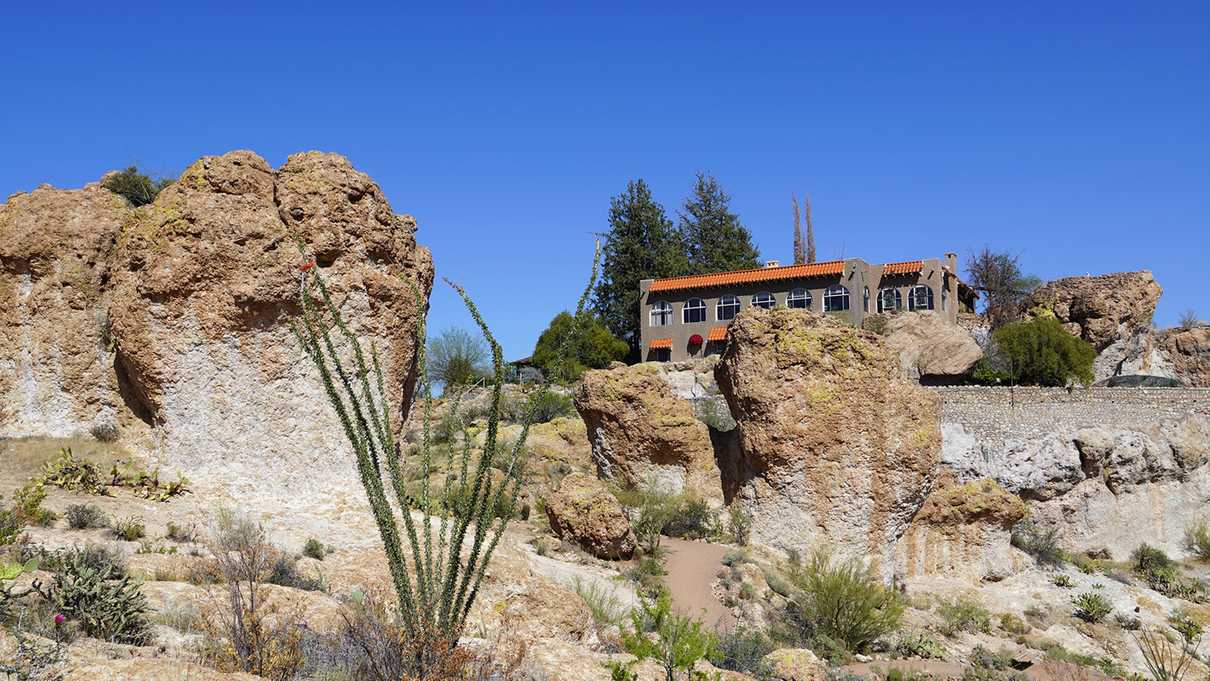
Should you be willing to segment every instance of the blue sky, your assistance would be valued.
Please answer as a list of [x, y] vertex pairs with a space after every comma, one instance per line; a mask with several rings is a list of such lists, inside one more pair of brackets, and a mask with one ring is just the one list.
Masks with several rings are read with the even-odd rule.
[[[767, 259], [791, 256], [790, 194], [812, 195], [821, 258], [856, 256], [874, 261], [968, 253], [985, 245], [1019, 254], [1026, 270], [1044, 278], [1150, 267], [1166, 290], [1156, 321], [1170, 326], [1186, 308], [1210, 318], [1204, 275], [1210, 239], [1210, 3], [1005, 3], [997, 10], [966, 2], [909, 7], [903, 3], [752, 4], [588, 3], [444, 4], [438, 9], [387, 3], [144, 3], [57, 3], [53, 1], [6, 6], [0, 29], [0, 197], [44, 183], [73, 188], [132, 162], [156, 173], [175, 174], [198, 156], [248, 147], [279, 166], [291, 152], [313, 149], [341, 152], [380, 183], [396, 210], [417, 216], [420, 242], [432, 248], [440, 274], [461, 282], [474, 295], [511, 357], [524, 356], [554, 313], [573, 304], [588, 272], [594, 232], [605, 229], [609, 198], [641, 176], [674, 216], [698, 169], [716, 174]], [[432, 326], [468, 323], [451, 291], [439, 287], [432, 299]]]

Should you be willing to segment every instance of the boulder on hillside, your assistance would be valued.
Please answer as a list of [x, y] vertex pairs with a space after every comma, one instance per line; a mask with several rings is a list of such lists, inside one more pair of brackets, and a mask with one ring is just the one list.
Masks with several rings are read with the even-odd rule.
[[41, 189], [0, 206], [0, 296], [5, 296], [0, 365], [16, 366], [16, 383], [0, 383], [5, 405], [19, 405], [0, 415], [0, 435], [63, 435], [88, 428], [100, 414], [138, 433], [154, 428], [158, 464], [184, 471], [195, 483], [219, 485], [234, 497], [268, 496], [287, 507], [357, 486], [348, 445], [316, 374], [288, 327], [297, 314], [302, 257], [296, 242], [304, 241], [354, 332], [380, 349], [390, 401], [406, 414], [415, 378], [415, 322], [425, 311], [433, 274], [429, 251], [415, 244], [415, 220], [394, 213], [376, 184], [339, 155], [311, 152], [294, 155], [277, 171], [252, 152], [239, 151], [196, 161], [150, 204], [133, 209], [120, 197], [96, 185], [73, 191]]
[[898, 353], [901, 367], [906, 377], [913, 380], [944, 380], [965, 376], [984, 354], [982, 349], [971, 333], [960, 326], [949, 322], [935, 312], [903, 312], [897, 314], [872, 316], [877, 322], [886, 343]]
[[564, 477], [555, 493], [551, 494], [546, 501], [546, 512], [552, 531], [559, 537], [577, 544], [597, 558], [617, 560], [632, 557], [636, 547], [636, 539], [629, 522], [620, 504], [598, 479], [584, 473], [574, 472]]
[[741, 312], [729, 328], [729, 341], [717, 370], [718, 383], [737, 422], [742, 460], [737, 497], [753, 516], [753, 542], [770, 546], [803, 550], [826, 542], [848, 556], [871, 556], [887, 573], [894, 559], [894, 547], [929, 492], [941, 449], [938, 396], [903, 378], [897, 355], [878, 335], [805, 310], [748, 308]]
[[1168, 361], [1172, 364], [1174, 376], [1187, 386], [1202, 387], [1210, 387], [1210, 326], [1201, 326], [1190, 329], [1176, 329], [1165, 332], [1158, 337], [1157, 343], [1162, 349]]
[[641, 486], [651, 483], [670, 493], [691, 492], [709, 500], [720, 501], [722, 497], [720, 478], [708, 427], [696, 418], [691, 403], [678, 397], [662, 376], [662, 367], [657, 362], [585, 372], [574, 399], [575, 406], [585, 423], [595, 463], [601, 476], [631, 486]]
[[828, 677], [828, 665], [817, 657], [811, 650], [804, 648], [781, 648], [770, 652], [762, 658], [763, 665], [769, 670], [771, 678], [780, 681], [825, 681]]
[[1039, 309], [1053, 314], [1069, 332], [1089, 342], [1100, 353], [1116, 341], [1125, 339], [1150, 326], [1162, 289], [1148, 269], [1135, 272], [1124, 272], [1093, 276], [1068, 277], [1050, 282], [1031, 294], [1026, 306], [1036, 314]]

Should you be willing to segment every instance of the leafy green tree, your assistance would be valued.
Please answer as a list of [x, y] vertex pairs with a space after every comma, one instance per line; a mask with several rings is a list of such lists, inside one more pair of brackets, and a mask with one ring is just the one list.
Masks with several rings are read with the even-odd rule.
[[679, 671], [692, 678], [696, 662], [714, 652], [716, 641], [714, 635], [704, 629], [701, 622], [672, 612], [670, 595], [664, 590], [654, 600], [644, 599], [639, 607], [631, 612], [631, 628], [622, 632], [623, 648], [640, 659], [656, 659], [664, 669], [666, 681], [674, 681], [674, 674]]
[[153, 179], [147, 175], [139, 172], [138, 168], [133, 165], [124, 170], [110, 174], [102, 182], [103, 187], [126, 198], [132, 206], [137, 207], [152, 203], [161, 191], [175, 181], [169, 178], [163, 178]]
[[1059, 321], [1051, 315], [1043, 315], [1028, 321], [1010, 323], [996, 330], [992, 337], [1001, 364], [1014, 382], [1050, 386], [1065, 386], [1072, 380], [1087, 385], [1093, 381], [1093, 363], [1097, 353], [1089, 343], [1066, 332]]
[[543, 370], [546, 378], [559, 382], [575, 381], [587, 368], [605, 368], [610, 362], [624, 360], [630, 349], [627, 343], [614, 336], [598, 317], [585, 314], [578, 320], [565, 310], [554, 317], [548, 327], [539, 337], [533, 353], [533, 364]]
[[662, 206], [655, 202], [647, 185], [641, 178], [630, 182], [623, 193], [611, 199], [609, 214], [609, 231], [603, 235], [603, 261], [600, 279], [595, 289], [593, 307], [605, 325], [614, 335], [628, 343], [632, 360], [640, 358], [639, 312], [640, 280], [682, 275], [687, 272], [684, 249], [679, 233], [666, 215]]
[[751, 234], [742, 224], [738, 216], [730, 210], [730, 196], [725, 193], [714, 177], [698, 172], [692, 195], [685, 201], [680, 218], [679, 228], [686, 247], [690, 271], [695, 274], [754, 268], [759, 267], [759, 253], [753, 244]]
[[486, 375], [487, 348], [481, 339], [462, 328], [449, 327], [429, 341], [427, 367], [431, 381], [443, 384], [447, 388], [470, 385]]

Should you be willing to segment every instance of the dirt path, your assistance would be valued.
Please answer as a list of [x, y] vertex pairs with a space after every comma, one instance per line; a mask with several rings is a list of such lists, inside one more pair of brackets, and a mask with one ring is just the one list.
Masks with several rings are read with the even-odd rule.
[[700, 542], [663, 538], [660, 545], [668, 551], [664, 566], [667, 572], [663, 580], [670, 592], [675, 610], [700, 618], [708, 627], [721, 629], [731, 626], [735, 621], [730, 612], [712, 593], [711, 584], [717, 572], [724, 567], [722, 559], [729, 550], [725, 547]]

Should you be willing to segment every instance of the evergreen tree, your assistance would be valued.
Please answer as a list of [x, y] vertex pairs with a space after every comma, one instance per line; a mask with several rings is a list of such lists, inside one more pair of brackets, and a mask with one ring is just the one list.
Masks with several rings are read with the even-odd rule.
[[565, 311], [555, 316], [537, 341], [533, 354], [533, 364], [542, 370], [547, 380], [559, 383], [567, 383], [578, 379], [585, 370], [605, 368], [611, 362], [624, 359], [630, 350], [628, 344], [615, 336], [593, 315], [585, 313], [578, 319]]
[[806, 262], [806, 252], [802, 233], [800, 211], [798, 202], [796, 196], [792, 195], [793, 230], [794, 232], [793, 255], [793, 260], [794, 264], [802, 264]]
[[640, 280], [676, 276], [686, 273], [684, 246], [679, 234], [661, 206], [654, 201], [645, 182], [640, 179], [629, 183], [623, 193], [611, 199], [609, 215], [610, 230], [604, 236], [601, 277], [595, 289], [593, 307], [607, 328], [615, 335], [628, 343], [632, 360], [640, 357], [639, 310]]
[[816, 262], [816, 253], [813, 224], [809, 195], [805, 199], [805, 217], [807, 233], [807, 238], [805, 258], [805, 263], [812, 263]]
[[730, 197], [722, 189], [714, 177], [702, 173], [698, 173], [692, 196], [685, 201], [679, 227], [686, 249], [690, 272], [698, 274], [759, 267], [759, 253], [753, 244], [750, 232], [743, 226], [737, 215], [730, 210]]

